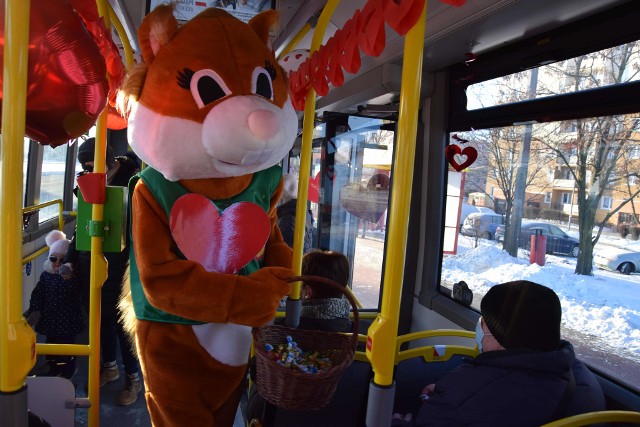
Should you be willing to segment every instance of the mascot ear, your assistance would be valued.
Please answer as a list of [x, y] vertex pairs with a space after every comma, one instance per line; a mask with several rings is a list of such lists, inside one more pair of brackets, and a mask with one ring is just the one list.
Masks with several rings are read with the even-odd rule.
[[175, 35], [178, 29], [178, 23], [173, 14], [174, 4], [162, 4], [157, 7], [144, 18], [138, 30], [138, 37], [141, 48], [144, 61], [149, 64], [153, 61], [157, 53], [162, 47], [166, 46]]
[[260, 13], [252, 18], [248, 23], [249, 27], [250, 26], [263, 42], [266, 45], [270, 47], [269, 38], [269, 28], [278, 23], [279, 19], [278, 13], [274, 10], [267, 10], [267, 11]]

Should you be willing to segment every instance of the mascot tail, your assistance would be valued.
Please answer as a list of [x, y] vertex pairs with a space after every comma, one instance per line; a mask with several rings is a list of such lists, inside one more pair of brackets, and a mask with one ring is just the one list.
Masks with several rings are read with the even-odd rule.
[[122, 285], [122, 289], [118, 304], [118, 308], [120, 316], [120, 319], [131, 343], [133, 348], [135, 349], [135, 340], [136, 318], [133, 305], [130, 282], [130, 270], [127, 269]]

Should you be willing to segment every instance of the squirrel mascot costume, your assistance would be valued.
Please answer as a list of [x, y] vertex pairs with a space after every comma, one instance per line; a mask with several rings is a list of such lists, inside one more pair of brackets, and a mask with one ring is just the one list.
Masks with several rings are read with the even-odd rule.
[[276, 11], [262, 12], [246, 24], [219, 9], [208, 8], [181, 27], [174, 17], [172, 5], [160, 5], [144, 18], [137, 32], [144, 62], [133, 67], [119, 93], [120, 110], [128, 117], [128, 139], [134, 151], [148, 166], [130, 183], [131, 205], [131, 296], [136, 318], [136, 343], [145, 381], [147, 402], [153, 426], [232, 426], [244, 381], [252, 337], [250, 328], [262, 326], [272, 319], [279, 302], [291, 289], [285, 278], [291, 276], [291, 250], [284, 242], [277, 226], [276, 206], [282, 192], [282, 173], [279, 164], [292, 147], [297, 131], [297, 117], [289, 99], [287, 79], [268, 43], [269, 28], [278, 20]]

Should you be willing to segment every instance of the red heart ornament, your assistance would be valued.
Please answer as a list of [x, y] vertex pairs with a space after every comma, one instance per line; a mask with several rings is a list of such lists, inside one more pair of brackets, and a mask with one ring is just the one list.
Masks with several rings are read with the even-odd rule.
[[457, 145], [450, 145], [445, 148], [445, 156], [448, 161], [455, 170], [459, 172], [470, 166], [477, 158], [477, 150], [472, 147], [467, 147], [462, 149]]
[[191, 193], [180, 197], [173, 205], [170, 215], [170, 227], [172, 235], [180, 250], [187, 259], [199, 262], [208, 271], [223, 273], [234, 274], [238, 272], [261, 252], [267, 242], [270, 232], [270, 219], [262, 208], [254, 203], [244, 202], [234, 203], [221, 214], [211, 200], [201, 195]]

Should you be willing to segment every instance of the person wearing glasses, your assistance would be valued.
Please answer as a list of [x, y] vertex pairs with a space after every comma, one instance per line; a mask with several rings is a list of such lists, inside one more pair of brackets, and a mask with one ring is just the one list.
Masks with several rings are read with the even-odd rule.
[[[84, 329], [86, 322], [86, 317], [82, 304], [82, 292], [78, 281], [73, 278], [64, 278], [60, 273], [60, 268], [63, 264], [63, 260], [70, 242], [62, 231], [53, 230], [46, 236], [45, 240], [50, 249], [48, 257], [44, 264], [44, 269], [36, 286], [32, 291], [29, 308], [25, 314], [29, 323], [38, 333], [46, 336], [46, 343], [61, 344], [74, 344], [77, 336]], [[76, 362], [74, 356], [47, 355], [48, 370], [42, 373], [46, 376], [60, 376], [70, 379], [76, 371]]]
[[481, 301], [481, 314], [476, 327], [476, 340], [480, 353], [476, 358], [450, 371], [434, 384], [427, 385], [420, 396], [423, 402], [413, 421], [410, 415], [395, 414], [391, 426], [520, 426], [539, 426], [564, 417], [606, 409], [603, 392], [593, 373], [581, 362], [577, 361], [572, 344], [560, 339], [561, 307], [559, 298], [552, 289], [526, 280], [520, 280], [492, 286]]

